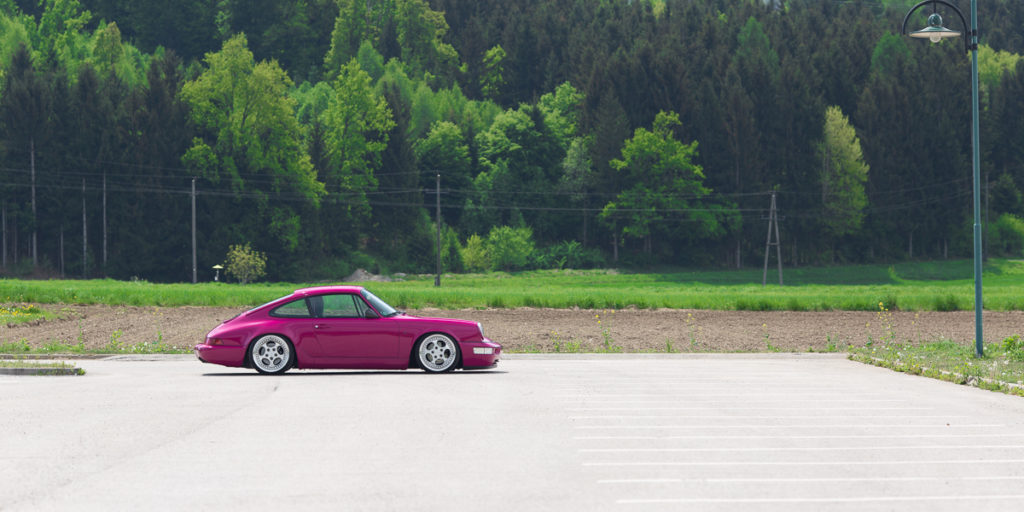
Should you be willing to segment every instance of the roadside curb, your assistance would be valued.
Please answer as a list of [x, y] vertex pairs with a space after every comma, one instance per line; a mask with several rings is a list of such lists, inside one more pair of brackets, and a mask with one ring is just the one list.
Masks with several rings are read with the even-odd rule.
[[72, 367], [70, 368], [0, 368], [0, 375], [29, 376], [80, 376], [85, 374], [83, 370], [79, 368]]
[[20, 354], [13, 354], [8, 353], [4, 354], [0, 354], [0, 360], [66, 360], [73, 359], [78, 360], [103, 359], [111, 356], [109, 354], [87, 354], [65, 353], [58, 353], [46, 354], [42, 353]]
[[162, 361], [185, 360], [194, 360], [195, 356], [191, 353], [183, 354], [91, 354], [63, 353], [41, 354], [38, 353], [34, 354], [0, 354], [0, 360], [101, 360], [124, 361]]
[[[945, 370], [933, 369], [929, 367], [918, 367], [921, 371], [912, 371], [910, 367], [900, 365], [899, 362], [891, 363], [884, 359], [876, 357], [870, 357], [859, 359], [850, 355], [849, 360], [856, 362], [914, 376], [929, 378], [950, 383], [992, 391], [999, 391], [1024, 396], [1024, 385], [1009, 382], [1005, 382], [985, 377], [971, 376]], [[932, 372], [936, 375], [928, 375]]]

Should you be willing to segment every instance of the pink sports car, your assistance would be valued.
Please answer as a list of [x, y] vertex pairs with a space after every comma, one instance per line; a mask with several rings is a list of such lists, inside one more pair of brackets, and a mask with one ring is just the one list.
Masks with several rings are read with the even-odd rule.
[[419, 367], [428, 372], [448, 372], [456, 368], [471, 369], [494, 368], [499, 360], [502, 346], [486, 338], [480, 323], [463, 320], [413, 317], [397, 310], [363, 288], [355, 286], [328, 286], [302, 289], [228, 320], [209, 332], [204, 343], [194, 346], [194, 352], [201, 362], [234, 367], [248, 367], [265, 374], [280, 374], [293, 367], [303, 369], [403, 369]]

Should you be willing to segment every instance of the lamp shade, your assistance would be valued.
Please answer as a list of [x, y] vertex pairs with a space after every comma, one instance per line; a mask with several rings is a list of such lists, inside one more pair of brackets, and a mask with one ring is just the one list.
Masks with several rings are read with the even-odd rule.
[[942, 26], [942, 18], [938, 13], [934, 13], [929, 16], [928, 21], [929, 26], [923, 29], [909, 33], [910, 37], [928, 39], [935, 44], [945, 38], [952, 38], [961, 36], [962, 32], [949, 29]]

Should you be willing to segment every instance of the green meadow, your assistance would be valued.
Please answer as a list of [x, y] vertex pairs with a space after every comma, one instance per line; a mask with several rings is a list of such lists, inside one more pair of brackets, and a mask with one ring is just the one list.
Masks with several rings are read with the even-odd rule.
[[[441, 288], [435, 287], [433, 275], [405, 276], [401, 281], [360, 283], [396, 307], [411, 309], [430, 307], [450, 309], [530, 307], [620, 309], [629, 307], [728, 310], [787, 310], [806, 311], [849, 310], [876, 311], [881, 301], [890, 310], [921, 311], [973, 310], [973, 274], [970, 260], [901, 263], [893, 265], [862, 265], [784, 269], [784, 285], [779, 287], [777, 273], [769, 271], [768, 286], [761, 287], [762, 269], [724, 270], [678, 270], [635, 272], [607, 270], [559, 270], [506, 273], [443, 275]], [[47, 303], [158, 306], [214, 306], [241, 307], [258, 305], [310, 284], [262, 283], [244, 285], [220, 283], [180, 284], [158, 284], [141, 281], [89, 280], [4, 280], [0, 280], [0, 301], [7, 303]], [[986, 262], [983, 275], [985, 308], [991, 310], [1023, 310], [1024, 302], [1024, 260], [993, 259]]]

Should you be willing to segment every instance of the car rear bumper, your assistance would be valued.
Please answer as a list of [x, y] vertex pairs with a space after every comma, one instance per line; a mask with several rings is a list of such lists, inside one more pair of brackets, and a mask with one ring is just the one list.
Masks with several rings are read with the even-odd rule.
[[242, 347], [236, 346], [227, 346], [217, 345], [199, 344], [194, 346], [194, 352], [196, 356], [201, 362], [234, 367], [241, 367], [244, 359], [244, 351]]
[[494, 367], [499, 363], [502, 347], [501, 345], [485, 338], [483, 341], [475, 342], [462, 342], [461, 344], [463, 365], [461, 366], [466, 370], [485, 369]]

